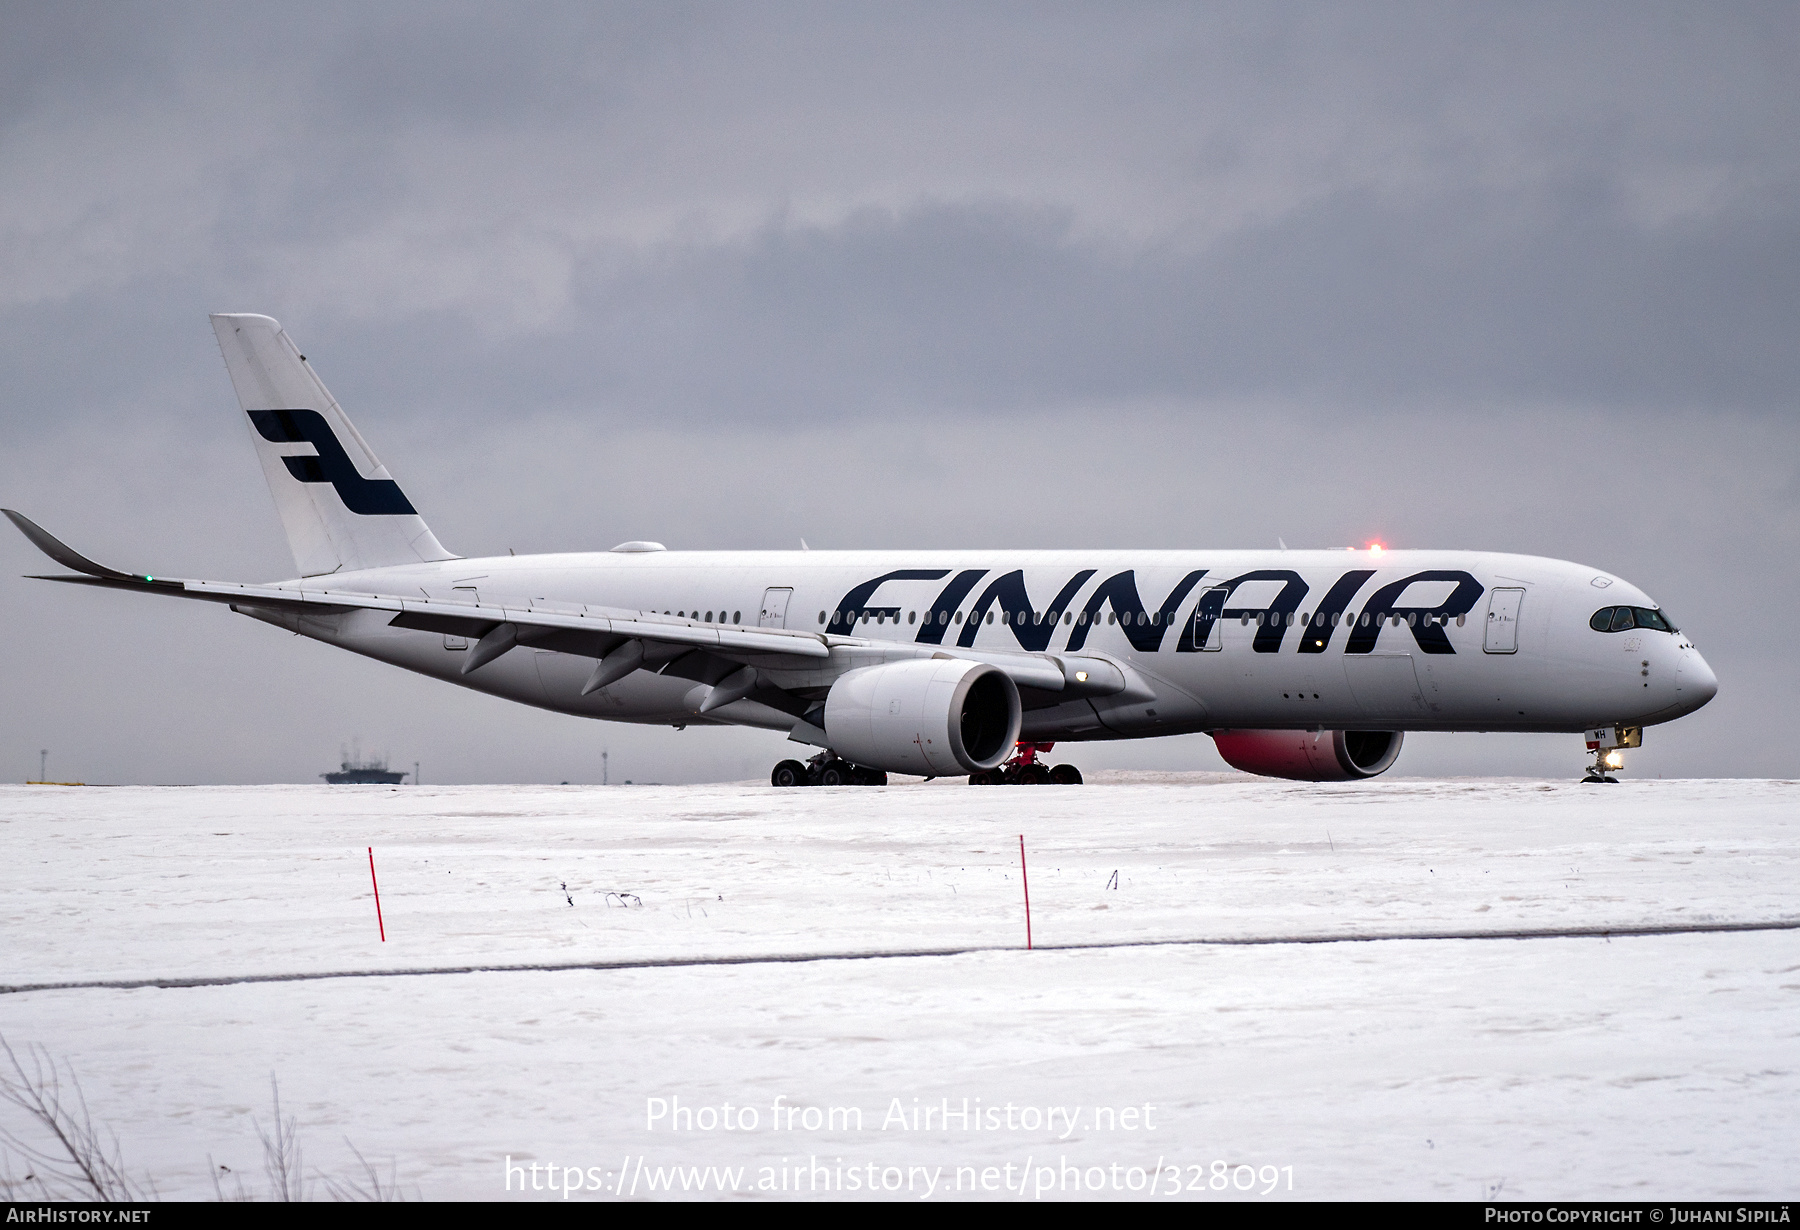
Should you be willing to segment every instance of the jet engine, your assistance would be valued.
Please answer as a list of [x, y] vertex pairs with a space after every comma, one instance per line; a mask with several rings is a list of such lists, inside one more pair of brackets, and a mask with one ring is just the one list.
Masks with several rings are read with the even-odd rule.
[[1232, 767], [1252, 774], [1314, 782], [1355, 780], [1376, 776], [1391, 767], [1400, 752], [1403, 736], [1402, 732], [1382, 731], [1223, 730], [1211, 732], [1219, 753]]
[[888, 771], [929, 776], [948, 776], [979, 771], [999, 765], [1012, 753], [1020, 731], [1022, 711], [1017, 687], [1006, 673], [989, 664], [957, 659], [922, 659], [862, 668], [848, 672], [834, 682], [825, 701], [824, 727], [834, 753], [858, 764]]

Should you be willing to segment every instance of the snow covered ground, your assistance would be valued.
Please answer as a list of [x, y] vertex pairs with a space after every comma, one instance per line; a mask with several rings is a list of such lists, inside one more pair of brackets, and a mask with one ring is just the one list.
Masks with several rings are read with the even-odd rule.
[[[1517, 780], [1394, 781], [1311, 787], [1222, 775], [1116, 774], [1083, 788], [973, 788], [953, 783], [778, 792], [765, 786], [0, 788], [0, 985], [982, 948], [952, 956], [355, 977], [200, 986], [29, 990], [0, 994], [0, 1031], [16, 1049], [41, 1044], [78, 1074], [94, 1116], [117, 1132], [127, 1164], [172, 1197], [210, 1197], [216, 1164], [259, 1189], [271, 1074], [302, 1133], [308, 1173], [345, 1175], [354, 1146], [427, 1198], [594, 1198], [822, 1193], [916, 1199], [1117, 1196], [1304, 1198], [1772, 1198], [1788, 1193], [1800, 1151], [1800, 930], [1646, 936], [1084, 948], [1025, 952], [1017, 838], [1026, 836], [1033, 938], [1040, 945], [1800, 920], [1800, 782], [1655, 780], [1609, 787]], [[388, 939], [379, 940], [366, 849], [373, 846]]]

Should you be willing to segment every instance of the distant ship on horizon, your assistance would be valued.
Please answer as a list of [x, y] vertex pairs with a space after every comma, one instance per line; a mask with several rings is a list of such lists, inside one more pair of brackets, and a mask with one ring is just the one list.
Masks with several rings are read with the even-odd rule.
[[388, 762], [385, 756], [379, 759], [372, 757], [366, 761], [361, 758], [359, 742], [354, 753], [343, 752], [339, 771], [320, 774], [322, 778], [330, 784], [375, 784], [396, 785], [402, 783], [408, 775], [404, 772], [393, 772], [388, 769]]

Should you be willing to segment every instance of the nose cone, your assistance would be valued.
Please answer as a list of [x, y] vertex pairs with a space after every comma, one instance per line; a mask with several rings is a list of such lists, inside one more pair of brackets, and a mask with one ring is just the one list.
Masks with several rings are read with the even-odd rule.
[[1683, 652], [1677, 664], [1676, 685], [1679, 701], [1684, 713], [1694, 711], [1705, 705], [1718, 693], [1717, 677], [1698, 651], [1689, 649]]

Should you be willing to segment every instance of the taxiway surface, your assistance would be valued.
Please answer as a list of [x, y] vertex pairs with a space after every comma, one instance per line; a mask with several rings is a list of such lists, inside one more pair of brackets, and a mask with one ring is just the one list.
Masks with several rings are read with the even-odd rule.
[[[78, 1075], [95, 1116], [118, 1134], [127, 1165], [170, 1196], [210, 1197], [213, 1166], [259, 1178], [271, 1073], [308, 1146], [308, 1173], [342, 1176], [353, 1164], [345, 1139], [426, 1197], [559, 1197], [586, 1198], [799, 1194], [925, 1198], [1245, 1196], [1273, 1177], [1279, 1197], [1764, 1198], [1784, 1194], [1800, 1144], [1800, 933], [1706, 928], [1800, 922], [1800, 783], [1761, 781], [1632, 782], [1609, 788], [1533, 781], [1393, 781], [1308, 787], [1225, 775], [1119, 775], [1083, 788], [970, 788], [949, 783], [780, 791], [766, 787], [0, 788], [1, 985], [202, 980], [223, 985], [40, 988], [0, 993], [0, 1031], [14, 1047], [44, 1046]], [[500, 966], [582, 967], [293, 980], [233, 979]], [[1035, 951], [1025, 953], [1017, 838], [1028, 856]], [[387, 940], [378, 939], [367, 848], [374, 847]], [[1523, 939], [1354, 937], [1521, 933]], [[1689, 933], [1598, 936], [1637, 927]]]

